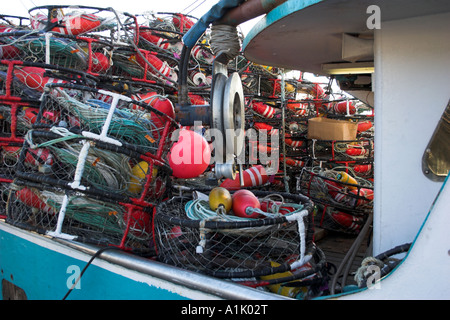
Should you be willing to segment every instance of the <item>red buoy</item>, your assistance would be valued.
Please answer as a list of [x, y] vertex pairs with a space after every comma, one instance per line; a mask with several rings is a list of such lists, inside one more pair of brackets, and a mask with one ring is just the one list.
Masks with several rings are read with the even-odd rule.
[[[244, 185], [241, 187], [251, 187], [266, 184], [269, 178], [264, 167], [261, 165], [257, 165], [243, 171], [243, 179]], [[229, 190], [237, 190], [241, 188], [240, 181], [240, 177], [238, 172], [235, 179], [226, 179], [221, 183], [220, 187], [223, 187]]]
[[205, 171], [209, 165], [211, 156], [211, 150], [208, 143], [204, 137], [194, 131], [188, 130], [179, 130], [179, 140], [173, 144], [170, 150], [168, 158], [169, 158], [169, 165], [173, 171], [173, 176], [177, 178], [188, 179], [197, 177]]
[[258, 199], [251, 191], [242, 189], [244, 190], [239, 190], [232, 195], [232, 207], [233, 213], [237, 216], [245, 218], [257, 218], [261, 213], [254, 211], [247, 211], [247, 208], [253, 208], [260, 209], [260, 203]]

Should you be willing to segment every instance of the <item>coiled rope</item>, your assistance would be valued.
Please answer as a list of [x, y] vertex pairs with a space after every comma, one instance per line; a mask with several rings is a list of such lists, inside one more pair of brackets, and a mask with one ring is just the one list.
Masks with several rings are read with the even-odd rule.
[[210, 46], [213, 53], [216, 57], [220, 55], [224, 55], [228, 60], [228, 61], [234, 59], [240, 52], [240, 43], [239, 38], [236, 27], [227, 25], [212, 25], [211, 28], [211, 37]]

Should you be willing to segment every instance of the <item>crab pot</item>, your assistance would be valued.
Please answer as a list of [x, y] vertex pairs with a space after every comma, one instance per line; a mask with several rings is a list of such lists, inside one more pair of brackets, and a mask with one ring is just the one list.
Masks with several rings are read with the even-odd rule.
[[363, 138], [365, 139], [353, 140], [319, 140], [307, 139], [306, 141], [305, 148], [306, 154], [312, 155], [316, 159], [322, 161], [350, 161], [365, 162], [373, 160], [373, 139], [369, 138]]
[[151, 207], [144, 208], [139, 206], [125, 204], [100, 197], [87, 196], [80, 193], [66, 190], [59, 188], [17, 179], [9, 191], [6, 222], [15, 226], [43, 234], [48, 234], [55, 231], [58, 227], [58, 217], [65, 198], [67, 196], [67, 206], [65, 206], [65, 217], [59, 233], [74, 237], [77, 241], [102, 245], [113, 245], [124, 249], [149, 251], [153, 250], [151, 227], [152, 216]]
[[[351, 174], [344, 171], [332, 170], [326, 170], [319, 172], [314, 172], [313, 169], [304, 168], [297, 177], [297, 191], [313, 199], [337, 208], [345, 210], [352, 210], [358, 213], [366, 212], [373, 209], [373, 187], [370, 182], [362, 178], [357, 177], [353, 178]], [[347, 177], [347, 181], [340, 177], [340, 175]]]
[[24, 143], [16, 166], [16, 176], [24, 180], [49, 186], [53, 185], [68, 190], [78, 190], [88, 196], [97, 196], [120, 202], [142, 205], [151, 205], [161, 200], [165, 196], [170, 179], [170, 169], [165, 163], [125, 148], [99, 141], [85, 139], [83, 136], [64, 138], [57, 134], [41, 130], [34, 130], [30, 132], [29, 138], [33, 144]]
[[[222, 278], [249, 278], [287, 271], [291, 268], [287, 260], [299, 259], [301, 252], [306, 253], [312, 250], [313, 245], [312, 203], [303, 195], [281, 194], [285, 197], [286, 203], [298, 203], [306, 213], [299, 221], [287, 219], [287, 215], [274, 218], [259, 218], [255, 219], [245, 218], [238, 219], [232, 213], [228, 213], [230, 220], [191, 218], [192, 211], [188, 208], [194, 203], [192, 198], [186, 197], [175, 197], [157, 205], [155, 215], [154, 232], [157, 254], [160, 261], [185, 269]], [[253, 193], [259, 197], [267, 197], [270, 193], [261, 191]], [[304, 233], [299, 234], [299, 224], [304, 226]], [[208, 206], [206, 201], [201, 205]]]
[[[76, 132], [87, 137], [91, 136], [97, 140], [110, 141], [117, 146], [149, 156], [158, 161], [163, 161], [170, 146], [170, 135], [177, 125], [171, 117], [146, 103], [135, 101], [127, 97], [110, 92], [86, 87], [68, 84], [47, 85], [48, 89], [43, 96], [38, 116], [33, 128], [51, 130], [52, 127], [59, 127], [72, 132]], [[113, 102], [113, 95], [118, 97], [117, 103]], [[111, 120], [105, 124], [106, 119]], [[111, 108], [115, 109], [110, 112]]]
[[178, 64], [178, 60], [172, 57], [160, 53], [156, 53], [141, 49], [139, 49], [139, 52], [132, 48], [128, 47], [116, 47], [112, 55], [113, 65], [113, 73], [120, 78], [123, 78], [139, 82], [155, 84], [176, 87], [177, 79], [177, 74], [174, 68]]
[[352, 235], [357, 235], [361, 230], [366, 222], [368, 215], [366, 214], [355, 214], [353, 210], [335, 208], [322, 203], [317, 202], [314, 219], [315, 226], [328, 230], [345, 234]]

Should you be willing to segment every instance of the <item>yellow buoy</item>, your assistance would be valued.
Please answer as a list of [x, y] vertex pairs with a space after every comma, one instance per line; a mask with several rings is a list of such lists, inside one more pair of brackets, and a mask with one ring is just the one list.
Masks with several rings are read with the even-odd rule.
[[[143, 185], [142, 185], [148, 172], [149, 168], [148, 162], [144, 161], [141, 161], [133, 167], [131, 171], [132, 175], [130, 179], [129, 188], [128, 186], [128, 191], [134, 193], [139, 193], [142, 189]], [[155, 167], [152, 171], [152, 177], [155, 177], [157, 174], [157, 170]]]
[[348, 188], [352, 190], [356, 190], [357, 188], [356, 184], [357, 185], [358, 184], [356, 180], [351, 176], [345, 172], [341, 172], [336, 176], [336, 180], [346, 183], [356, 185], [354, 186], [348, 186]]
[[[271, 292], [279, 294], [283, 296], [294, 298], [295, 297], [302, 291], [305, 293], [306, 288], [302, 287], [291, 287], [283, 286], [283, 284], [274, 284], [272, 285], [268, 285], [267, 287]], [[262, 280], [267, 280], [283, 278], [287, 277], [292, 276], [292, 272], [288, 271], [284, 272], [260, 277]], [[270, 261], [272, 267], [276, 267], [280, 266], [280, 264], [276, 262], [272, 261]]]
[[230, 192], [226, 189], [222, 187], [217, 187], [213, 189], [212, 189], [209, 195], [209, 203], [211, 210], [215, 211], [221, 206], [223, 206], [226, 212], [230, 211], [232, 206], [232, 198]]

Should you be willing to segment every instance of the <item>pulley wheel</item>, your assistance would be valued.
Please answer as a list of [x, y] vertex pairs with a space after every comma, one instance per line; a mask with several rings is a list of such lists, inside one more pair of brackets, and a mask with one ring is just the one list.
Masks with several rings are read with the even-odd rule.
[[245, 112], [244, 97], [241, 79], [238, 73], [234, 72], [227, 80], [224, 90], [223, 105], [223, 126], [225, 134], [226, 144], [226, 155], [234, 155], [238, 156], [244, 147], [245, 135], [244, 129], [245, 123]]

